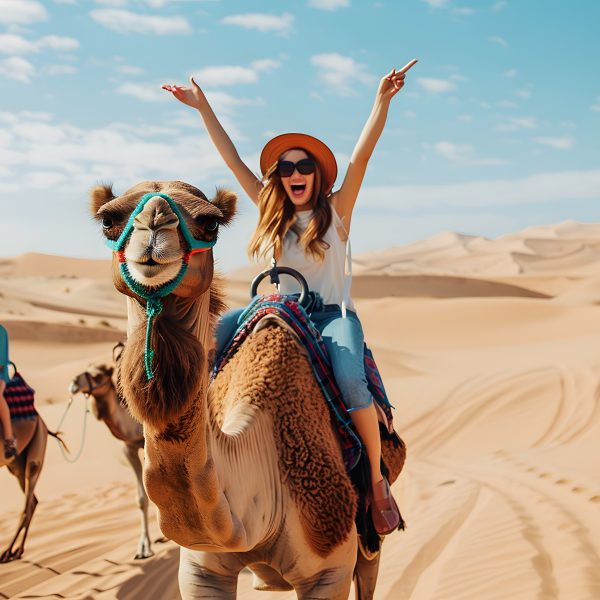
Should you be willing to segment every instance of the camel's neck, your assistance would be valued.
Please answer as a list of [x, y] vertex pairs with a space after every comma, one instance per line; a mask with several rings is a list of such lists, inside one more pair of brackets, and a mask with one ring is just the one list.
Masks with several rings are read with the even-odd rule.
[[[159, 506], [161, 528], [167, 536], [186, 546], [202, 545], [218, 547], [224, 539], [234, 546], [244, 543], [244, 530], [233, 516], [218, 478], [213, 453], [214, 442], [209, 424], [207, 405], [207, 392], [209, 377], [207, 354], [212, 345], [212, 317], [210, 313], [210, 290], [193, 302], [171, 296], [166, 299], [162, 312], [154, 327], [152, 338], [155, 354], [153, 366], [154, 378], [151, 382], [143, 381], [143, 370], [138, 363], [136, 370], [138, 380], [130, 390], [125, 389], [128, 403], [133, 393], [143, 397], [133, 411], [143, 422], [145, 441], [145, 481], [149, 497]], [[146, 318], [144, 308], [133, 300], [128, 300], [129, 339], [136, 339], [136, 356], [124, 355], [123, 360], [129, 364], [132, 359], [141, 360], [141, 337], [145, 335]], [[134, 388], [142, 388], [144, 395]]]
[[139, 424], [133, 420], [125, 408], [122, 407], [117, 396], [117, 392], [115, 387], [111, 382], [92, 392], [93, 401], [92, 406], [92, 410], [95, 416], [106, 424], [113, 436], [122, 441], [127, 442], [132, 442], [141, 441], [142, 437], [142, 432]]

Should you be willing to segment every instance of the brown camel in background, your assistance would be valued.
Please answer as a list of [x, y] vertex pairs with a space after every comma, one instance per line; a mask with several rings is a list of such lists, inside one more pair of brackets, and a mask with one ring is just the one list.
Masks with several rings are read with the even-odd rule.
[[75, 376], [68, 387], [71, 394], [83, 393], [87, 399], [91, 395], [91, 410], [95, 417], [105, 423], [113, 436], [123, 443], [123, 453], [135, 473], [137, 483], [136, 496], [141, 518], [141, 531], [135, 559], [144, 559], [153, 555], [149, 534], [148, 519], [148, 497], [143, 483], [142, 472], [142, 464], [139, 457], [139, 450], [144, 448], [144, 441], [142, 425], [133, 419], [125, 406], [121, 404], [117, 391], [115, 367], [118, 362], [123, 351], [124, 345], [120, 343], [113, 348], [113, 365], [107, 365], [102, 363], [89, 366], [87, 370]]
[[[179, 583], [183, 600], [205, 598], [228, 600], [235, 599], [239, 571], [248, 566], [255, 574], [255, 588], [266, 590], [295, 589], [299, 599], [346, 600], [354, 574], [358, 599], [366, 600], [373, 597], [379, 562], [379, 553], [368, 562], [358, 550], [354, 519], [358, 498], [342, 461], [340, 447], [325, 400], [305, 356], [292, 333], [275, 322], [256, 329], [210, 385], [207, 353], [213, 342], [213, 327], [223, 304], [213, 277], [213, 251], [190, 254], [191, 240], [216, 241], [218, 226], [229, 223], [235, 211], [235, 195], [220, 189], [210, 202], [199, 189], [181, 182], [143, 182], [116, 198], [108, 186], [93, 189], [91, 208], [107, 239], [116, 242], [113, 279], [118, 290], [128, 296], [128, 342], [121, 361], [121, 386], [130, 411], [144, 426], [145, 447], [144, 478], [149, 497], [157, 504], [162, 532], [181, 545]], [[178, 285], [162, 301], [157, 313], [156, 302], [147, 303], [142, 296], [178, 281]], [[396, 480], [404, 460], [404, 447], [399, 447], [390, 461], [390, 481]], [[148, 313], [155, 319], [146, 337]]]

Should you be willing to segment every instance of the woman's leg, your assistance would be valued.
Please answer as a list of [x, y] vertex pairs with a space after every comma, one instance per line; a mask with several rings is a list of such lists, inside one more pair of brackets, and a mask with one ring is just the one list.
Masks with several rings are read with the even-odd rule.
[[364, 368], [364, 336], [360, 322], [354, 313], [348, 313], [347, 318], [336, 317], [326, 321], [321, 331], [322, 337], [331, 360], [335, 377], [354, 425], [366, 449], [371, 469], [372, 486], [374, 490], [378, 489], [377, 485], [383, 478], [380, 467], [381, 447], [379, 424], [371, 393], [368, 389], [366, 376]]
[[4, 454], [6, 459], [16, 455], [16, 445], [10, 416], [10, 412], [6, 401], [4, 397], [4, 392], [6, 385], [5, 379], [0, 379], [0, 422], [2, 425], [4, 440]]

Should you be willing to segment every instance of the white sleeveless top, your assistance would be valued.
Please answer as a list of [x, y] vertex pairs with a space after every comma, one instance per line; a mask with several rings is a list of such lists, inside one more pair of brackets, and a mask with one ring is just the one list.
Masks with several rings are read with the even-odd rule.
[[[297, 234], [293, 230], [288, 231], [283, 241], [282, 250], [278, 265], [292, 268], [300, 272], [305, 278], [310, 289], [319, 293], [325, 304], [337, 304], [341, 306], [343, 316], [346, 317], [346, 309], [355, 309], [350, 295], [351, 281], [351, 255], [350, 240], [342, 241], [337, 231], [338, 226], [348, 235], [342, 221], [332, 206], [332, 222], [322, 239], [330, 245], [325, 251], [324, 261], [313, 259], [310, 255], [306, 255], [299, 243]], [[291, 276], [281, 276], [280, 292], [284, 294], [300, 293], [300, 285]], [[306, 228], [313, 213], [311, 210], [297, 212], [295, 225], [302, 231]]]

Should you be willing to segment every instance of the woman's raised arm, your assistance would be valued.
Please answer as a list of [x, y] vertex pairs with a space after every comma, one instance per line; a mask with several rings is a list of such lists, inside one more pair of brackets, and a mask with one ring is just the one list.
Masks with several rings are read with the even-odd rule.
[[258, 195], [263, 186], [261, 182], [241, 159], [233, 143], [217, 118], [203, 92], [191, 76], [191, 87], [165, 84], [161, 87], [170, 93], [181, 102], [198, 110], [202, 118], [210, 138], [225, 162], [244, 190], [256, 205], [258, 201]]
[[418, 62], [414, 58], [406, 66], [399, 70], [394, 69], [381, 79], [372, 110], [353, 151], [345, 178], [339, 190], [332, 195], [332, 202], [336, 211], [343, 221], [348, 230], [353, 208], [357, 198], [366, 170], [368, 162], [385, 125], [390, 102], [394, 95], [403, 87], [406, 72]]

